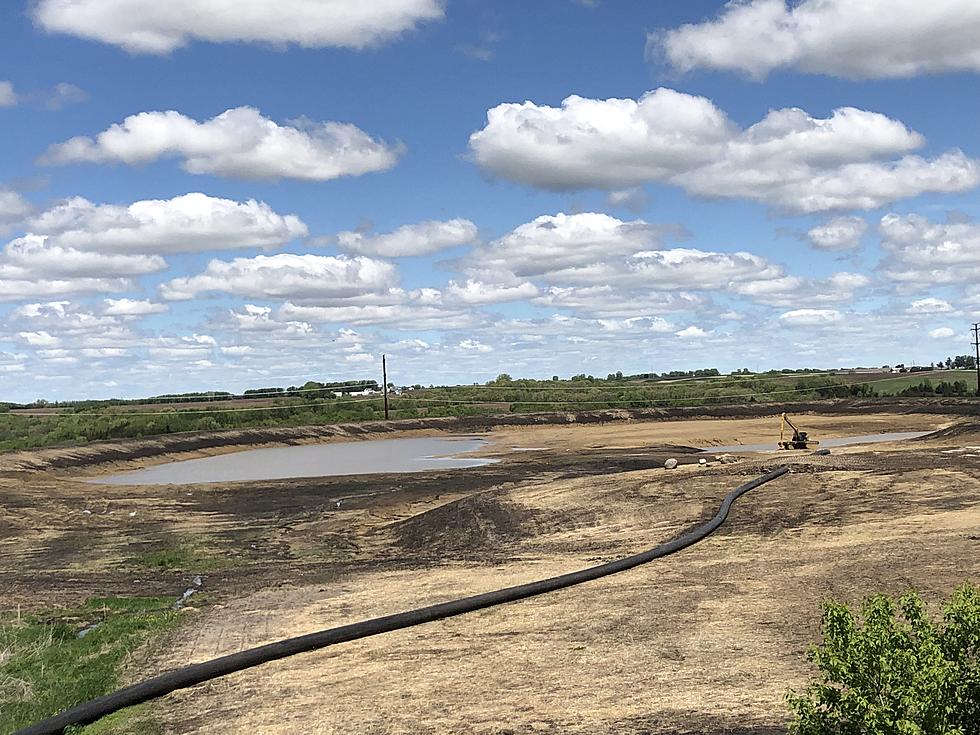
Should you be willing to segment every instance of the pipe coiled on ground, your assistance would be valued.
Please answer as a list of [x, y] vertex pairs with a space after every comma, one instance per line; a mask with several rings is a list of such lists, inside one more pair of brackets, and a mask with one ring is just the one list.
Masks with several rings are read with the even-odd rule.
[[341, 643], [418, 625], [562, 589], [627, 570], [677, 552], [704, 539], [723, 524], [734, 501], [747, 492], [787, 473], [790, 468], [783, 466], [738, 487], [726, 495], [716, 515], [705, 524], [673, 540], [649, 550], [604, 564], [546, 579], [317, 632], [268, 644], [171, 671], [76, 706], [59, 714], [17, 731], [12, 735], [50, 735], [62, 733], [67, 726], [88, 724], [118, 710], [223, 676], [275, 660]]

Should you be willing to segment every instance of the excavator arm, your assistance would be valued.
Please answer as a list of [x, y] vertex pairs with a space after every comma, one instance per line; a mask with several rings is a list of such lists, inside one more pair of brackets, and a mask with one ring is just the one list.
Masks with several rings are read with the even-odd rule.
[[[808, 439], [808, 433], [800, 430], [788, 417], [785, 412], [781, 414], [780, 435], [779, 447], [783, 449], [807, 449], [808, 447], [817, 445], [819, 442]], [[786, 425], [792, 430], [792, 434], [791, 438], [787, 440], [785, 436]]]

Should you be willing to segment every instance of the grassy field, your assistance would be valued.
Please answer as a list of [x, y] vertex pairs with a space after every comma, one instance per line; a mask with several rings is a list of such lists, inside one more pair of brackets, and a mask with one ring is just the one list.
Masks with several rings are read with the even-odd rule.
[[[148, 640], [172, 628], [177, 621], [172, 598], [93, 598], [80, 607], [24, 616], [9, 612], [0, 617], [0, 732], [10, 732], [87, 700], [109, 693], [120, 685], [120, 669], [129, 654]], [[135, 707], [75, 732], [90, 735], [109, 733], [120, 735], [152, 734], [160, 731], [146, 708]]]
[[916, 373], [896, 375], [892, 378], [887, 378], [876, 382], [872, 385], [880, 395], [894, 395], [911, 386], [917, 385], [924, 380], [928, 380], [934, 386], [943, 381], [951, 383], [958, 381], [966, 381], [969, 391], [975, 394], [977, 387], [977, 379], [975, 370], [952, 370], [932, 371], [928, 373]]
[[[874, 397], [892, 395], [928, 380], [932, 384], [961, 382], [972, 393], [977, 389], [973, 370], [943, 370], [891, 376], [888, 372], [846, 372], [831, 374], [773, 373], [673, 380], [602, 379], [590, 377], [560, 381], [498, 379], [482, 385], [415, 388], [390, 397], [390, 418], [411, 420], [435, 417], [482, 416], [518, 413], [580, 411], [622, 408], [671, 408]], [[381, 397], [360, 398], [336, 397], [329, 391], [314, 390], [300, 397], [264, 398], [159, 405], [131, 404], [94, 407], [84, 403], [29, 410], [41, 412], [28, 416], [15, 410], [0, 413], [0, 452], [121, 438], [137, 438], [189, 431], [310, 426], [382, 420], [386, 417]]]

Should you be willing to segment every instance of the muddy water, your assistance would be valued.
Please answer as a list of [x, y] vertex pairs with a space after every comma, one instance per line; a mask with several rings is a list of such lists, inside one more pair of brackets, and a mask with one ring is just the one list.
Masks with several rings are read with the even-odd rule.
[[[903, 440], [921, 437], [932, 432], [917, 431], [915, 432], [894, 432], [814, 440], [811, 444], [812, 448], [825, 448]], [[749, 452], [778, 451], [779, 449], [775, 442], [765, 444], [745, 445], [732, 445], [706, 448], [702, 451], [711, 453], [732, 452]]]
[[140, 470], [90, 479], [92, 483], [124, 485], [177, 484], [226, 482], [381, 473], [401, 473], [482, 466], [497, 461], [485, 458], [463, 458], [452, 456], [484, 448], [486, 440], [470, 437], [448, 438], [406, 438], [257, 449], [211, 457], [168, 463]]

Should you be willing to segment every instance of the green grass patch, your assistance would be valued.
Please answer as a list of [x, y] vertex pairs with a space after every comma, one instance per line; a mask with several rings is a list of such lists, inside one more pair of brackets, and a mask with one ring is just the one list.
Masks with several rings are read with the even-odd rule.
[[910, 373], [897, 375], [893, 378], [877, 381], [872, 385], [880, 395], [895, 395], [907, 388], [917, 385], [925, 380], [934, 385], [944, 381], [950, 383], [961, 381], [966, 383], [970, 392], [975, 394], [977, 386], [977, 379], [975, 370], [964, 370], [948, 370], [925, 373]]
[[205, 572], [223, 568], [231, 565], [232, 561], [198, 545], [192, 542], [182, 542], [176, 546], [144, 552], [134, 557], [133, 561], [140, 566], [165, 570], [200, 572]]
[[[77, 608], [20, 616], [10, 613], [0, 615], [0, 732], [10, 732], [88, 700], [109, 693], [120, 686], [120, 668], [126, 656], [152, 638], [174, 627], [179, 618], [172, 608], [173, 598], [94, 598]], [[133, 707], [85, 728], [77, 728], [68, 732], [87, 735], [151, 733], [160, 729], [154, 724], [148, 707]], [[95, 625], [81, 638], [78, 631]]]

